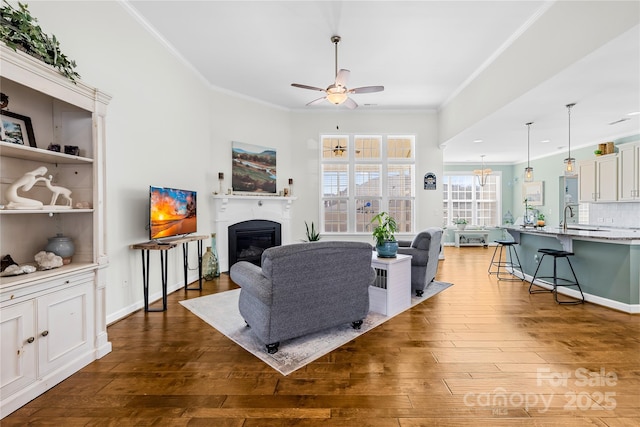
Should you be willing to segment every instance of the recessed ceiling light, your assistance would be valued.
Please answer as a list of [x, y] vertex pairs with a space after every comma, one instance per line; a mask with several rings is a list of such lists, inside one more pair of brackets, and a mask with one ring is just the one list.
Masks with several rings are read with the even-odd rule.
[[637, 112], [631, 112], [626, 115], [631, 116], [640, 115], [640, 111], [635, 111]]
[[476, 139], [472, 141], [475, 143], [481, 143], [484, 141], [481, 139]]
[[548, 139], [544, 139], [546, 140], [542, 140], [539, 142], [544, 143], [548, 143], [551, 141]]

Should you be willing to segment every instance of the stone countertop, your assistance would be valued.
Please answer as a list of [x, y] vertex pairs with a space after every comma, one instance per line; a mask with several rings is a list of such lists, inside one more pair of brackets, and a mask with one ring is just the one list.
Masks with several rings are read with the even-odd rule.
[[630, 242], [636, 240], [640, 243], [640, 230], [636, 229], [615, 229], [588, 227], [573, 226], [568, 228], [565, 233], [561, 227], [541, 227], [537, 228], [525, 227], [504, 227], [509, 231], [532, 234], [546, 235], [558, 237], [559, 236], [564, 236], [572, 238], [584, 239], [603, 240], [628, 241]]

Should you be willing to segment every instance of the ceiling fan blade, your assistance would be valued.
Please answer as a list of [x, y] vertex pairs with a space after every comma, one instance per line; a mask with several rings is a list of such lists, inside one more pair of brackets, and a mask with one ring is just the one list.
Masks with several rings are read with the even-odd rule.
[[306, 104], [306, 106], [308, 106], [318, 104], [326, 100], [326, 97], [323, 97], [316, 99]]
[[350, 93], [368, 93], [379, 92], [384, 91], [384, 86], [365, 86], [367, 87], [362, 87], [351, 89], [347, 92]]
[[335, 85], [337, 86], [341, 86], [346, 87], [350, 75], [350, 71], [346, 69], [340, 69], [336, 76]]
[[294, 83], [292, 83], [291, 86], [299, 88], [307, 89], [311, 90], [320, 91], [324, 92], [326, 90], [321, 88], [306, 85]]
[[342, 103], [349, 109], [354, 109], [358, 107], [358, 105], [352, 98], [348, 98]]

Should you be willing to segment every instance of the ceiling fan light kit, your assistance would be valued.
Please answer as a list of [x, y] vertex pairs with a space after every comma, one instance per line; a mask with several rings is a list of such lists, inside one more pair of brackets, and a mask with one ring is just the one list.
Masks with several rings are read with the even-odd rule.
[[331, 37], [331, 41], [335, 46], [335, 81], [325, 89], [307, 85], [294, 83], [290, 84], [294, 87], [311, 90], [325, 92], [326, 96], [313, 100], [305, 105], [308, 106], [318, 104], [326, 100], [335, 105], [344, 105], [350, 109], [355, 109], [358, 105], [353, 99], [349, 97], [349, 94], [379, 92], [384, 90], [384, 86], [368, 86], [350, 89], [346, 86], [350, 75], [350, 71], [346, 69], [342, 69], [338, 70], [338, 44], [341, 40], [340, 36], [335, 35]]

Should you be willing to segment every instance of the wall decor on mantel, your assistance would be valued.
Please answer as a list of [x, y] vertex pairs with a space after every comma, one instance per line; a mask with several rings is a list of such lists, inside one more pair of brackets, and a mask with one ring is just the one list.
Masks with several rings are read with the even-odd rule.
[[238, 142], [232, 142], [232, 186], [233, 192], [269, 194], [276, 194], [276, 149]]

